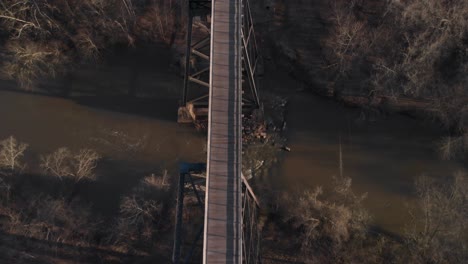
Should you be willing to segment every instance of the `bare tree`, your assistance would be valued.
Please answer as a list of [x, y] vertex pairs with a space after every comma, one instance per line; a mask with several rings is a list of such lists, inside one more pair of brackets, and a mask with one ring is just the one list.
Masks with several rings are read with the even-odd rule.
[[35, 86], [40, 78], [55, 77], [61, 70], [67, 59], [57, 46], [51, 45], [47, 46], [32, 42], [13, 41], [8, 43], [5, 50], [8, 59], [5, 62], [1, 70], [4, 75], [12, 79], [16, 79], [22, 88], [32, 90]]
[[365, 23], [355, 18], [352, 8], [352, 3], [344, 3], [337, 1], [333, 2], [332, 20], [334, 24], [329, 38], [325, 40], [325, 45], [330, 48], [329, 53], [330, 63], [327, 67], [332, 68], [336, 68], [339, 76], [346, 76], [353, 66], [353, 62], [357, 56], [363, 56], [361, 47], [365, 42]]
[[74, 167], [75, 171], [74, 173], [74, 177], [77, 182], [86, 179], [95, 179], [95, 175], [94, 171], [97, 165], [97, 161], [99, 160], [100, 156], [94, 150], [88, 149], [81, 149], [74, 157]]
[[0, 4], [0, 20], [1, 30], [6, 36], [6, 51], [2, 58], [5, 63], [2, 67], [2, 71], [9, 77], [18, 81], [22, 88], [33, 89], [41, 77], [54, 78], [56, 73], [64, 72], [66, 67], [84, 60], [96, 60], [104, 48], [117, 43], [126, 43], [133, 44], [134, 39], [131, 35], [135, 13], [131, 1], [127, 0], [120, 0], [98, 1], [93, 0], [73, 1], [55, 1], [3, 0]]
[[28, 146], [27, 144], [19, 142], [12, 135], [8, 138], [0, 141], [0, 168], [6, 168], [12, 171], [14, 171], [24, 166], [20, 159], [23, 157], [24, 153]]
[[41, 166], [47, 173], [51, 173], [54, 176], [60, 178], [72, 175], [72, 166], [70, 163], [70, 158], [72, 154], [69, 149], [62, 147], [64, 148], [60, 148], [53, 153], [49, 155], [43, 156], [41, 158], [41, 162], [42, 160]]
[[161, 227], [164, 219], [162, 216], [165, 205], [164, 203], [167, 198], [163, 195], [168, 193], [169, 187], [167, 180], [167, 170], [161, 176], [153, 174], [142, 179], [132, 190], [130, 194], [122, 198], [120, 206], [119, 216], [115, 224], [115, 228], [112, 232], [110, 239], [114, 244], [128, 248], [134, 247], [134, 244], [143, 243], [147, 244], [153, 242], [154, 235]]
[[45, 172], [61, 179], [64, 177], [72, 178], [76, 183], [85, 179], [93, 180], [96, 176], [94, 171], [100, 158], [99, 154], [93, 150], [89, 149], [81, 149], [75, 154], [66, 148], [59, 148], [58, 150], [48, 155], [41, 157], [41, 166]]
[[468, 100], [468, 79], [466, 73], [468, 69], [468, 57], [466, 49], [468, 2], [463, 0], [446, 1], [430, 0], [384, 1], [377, 3], [358, 0], [352, 1], [336, 0], [331, 2], [330, 29], [323, 42], [325, 59], [324, 69], [328, 76], [328, 80], [337, 91], [344, 88], [361, 95], [369, 95], [371, 100], [376, 95], [386, 96], [394, 100], [404, 97], [423, 99], [432, 102], [431, 111], [441, 123], [445, 125], [452, 134], [458, 134], [463, 131], [468, 110], [466, 108]]
[[153, 200], [144, 200], [134, 195], [129, 197], [125, 197], [122, 201], [120, 209], [120, 212], [123, 218], [128, 224], [133, 225], [139, 225], [151, 223], [155, 221], [162, 208], [161, 204]]
[[174, 40], [175, 34], [179, 33], [178, 30], [180, 30], [179, 21], [182, 18], [177, 17], [177, 1], [173, 0], [166, 1], [154, 1], [151, 5], [144, 9], [143, 14], [137, 18], [136, 30], [138, 35], [149, 40], [161, 40], [170, 46]]

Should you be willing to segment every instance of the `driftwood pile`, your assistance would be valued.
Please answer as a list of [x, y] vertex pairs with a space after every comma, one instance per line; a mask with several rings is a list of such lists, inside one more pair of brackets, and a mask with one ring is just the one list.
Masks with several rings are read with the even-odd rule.
[[242, 121], [243, 125], [243, 143], [247, 143], [250, 142], [254, 140], [265, 139], [267, 138], [267, 128], [264, 120], [264, 116], [261, 110], [259, 108], [258, 110], [254, 110], [251, 115], [247, 116], [244, 116]]

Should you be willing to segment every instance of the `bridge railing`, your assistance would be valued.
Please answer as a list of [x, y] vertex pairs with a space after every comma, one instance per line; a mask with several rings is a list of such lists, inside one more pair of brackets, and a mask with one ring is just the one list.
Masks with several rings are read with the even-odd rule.
[[242, 24], [242, 28], [241, 32], [242, 38], [244, 66], [245, 73], [247, 80], [246, 85], [249, 87], [244, 87], [244, 90], [250, 89], [251, 91], [253, 103], [256, 107], [259, 107], [260, 103], [258, 92], [256, 79], [257, 67], [260, 60], [255, 31], [251, 9], [249, 0], [242, 0], [243, 14]]

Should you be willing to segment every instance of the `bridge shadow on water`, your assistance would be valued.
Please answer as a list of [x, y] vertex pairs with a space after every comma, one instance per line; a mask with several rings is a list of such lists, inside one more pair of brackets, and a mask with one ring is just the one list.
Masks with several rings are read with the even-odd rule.
[[[9, 80], [2, 80], [0, 75], [0, 91], [12, 92], [27, 95], [44, 96], [69, 100], [85, 106], [100, 110], [110, 111], [119, 113], [128, 114], [174, 122], [177, 120], [177, 110], [182, 90], [183, 79], [178, 71], [178, 62], [173, 59], [174, 55], [168, 47], [158, 44], [150, 46], [143, 45], [137, 48], [120, 47], [106, 53], [99, 63], [88, 63], [76, 65], [65, 74], [52, 79], [44, 79], [38, 80], [36, 86], [32, 88], [21, 88], [16, 82]], [[67, 109], [56, 109], [60, 111], [67, 111]]]
[[[107, 111], [156, 119], [169, 122], [176, 122], [179, 103], [179, 98], [171, 96], [171, 97], [160, 96], [142, 97], [138, 97], [124, 94], [118, 95], [77, 95], [64, 97], [63, 95], [44, 91], [28, 91], [15, 88], [13, 84], [1, 81], [0, 91], [11, 93], [16, 93], [22, 96], [28, 96], [32, 101], [34, 96], [50, 97], [60, 99], [69, 100], [81, 105], [102, 111]], [[57, 111], [67, 111], [67, 109], [57, 109]]]
[[176, 122], [178, 106], [179, 102], [177, 98], [140, 98], [129, 96], [76, 96], [71, 98], [76, 103], [97, 109], [121, 113], [128, 114], [157, 119], [170, 122]]

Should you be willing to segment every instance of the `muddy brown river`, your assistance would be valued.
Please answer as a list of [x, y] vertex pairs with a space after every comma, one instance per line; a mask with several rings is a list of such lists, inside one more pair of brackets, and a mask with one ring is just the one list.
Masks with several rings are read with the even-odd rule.
[[[138, 178], [167, 169], [175, 175], [178, 161], [203, 162], [205, 158], [205, 136], [191, 127], [175, 123], [182, 80], [175, 71], [167, 67], [170, 62], [169, 55], [159, 54], [156, 66], [149, 63], [128, 64], [128, 57], [123, 57], [101, 67], [85, 67], [74, 76], [72, 84], [75, 94], [70, 98], [65, 98], [5, 90], [13, 85], [9, 82], [0, 82], [0, 139], [11, 135], [30, 145], [25, 157], [28, 163], [28, 170], [38, 171], [39, 156], [64, 146], [74, 149], [85, 147], [96, 149], [107, 160], [107, 164], [133, 164], [128, 168], [118, 167], [116, 171], [126, 171], [112, 175], [104, 173], [100, 176], [120, 183], [118, 190], [128, 189]], [[444, 135], [433, 124], [398, 115], [394, 115], [371, 122], [362, 119], [361, 110], [344, 107], [335, 102], [306, 93], [295, 91], [304, 88], [302, 84], [275, 70], [269, 70], [262, 81], [262, 86], [290, 98], [287, 110], [287, 138], [291, 152], [286, 153], [279, 167], [272, 172], [271, 178], [276, 188], [298, 191], [318, 185], [328, 185], [334, 175], [339, 175], [339, 151], [341, 142], [343, 157], [343, 173], [353, 179], [353, 189], [358, 193], [369, 193], [365, 204], [373, 216], [374, 224], [388, 231], [400, 233], [409, 221], [406, 205], [414, 202], [413, 185], [415, 177], [424, 174], [436, 177], [446, 177], [461, 168], [457, 163], [439, 160], [434, 143]], [[136, 99], [114, 91], [124, 91], [130, 86], [136, 86], [139, 94], [151, 96], [155, 99]]]

